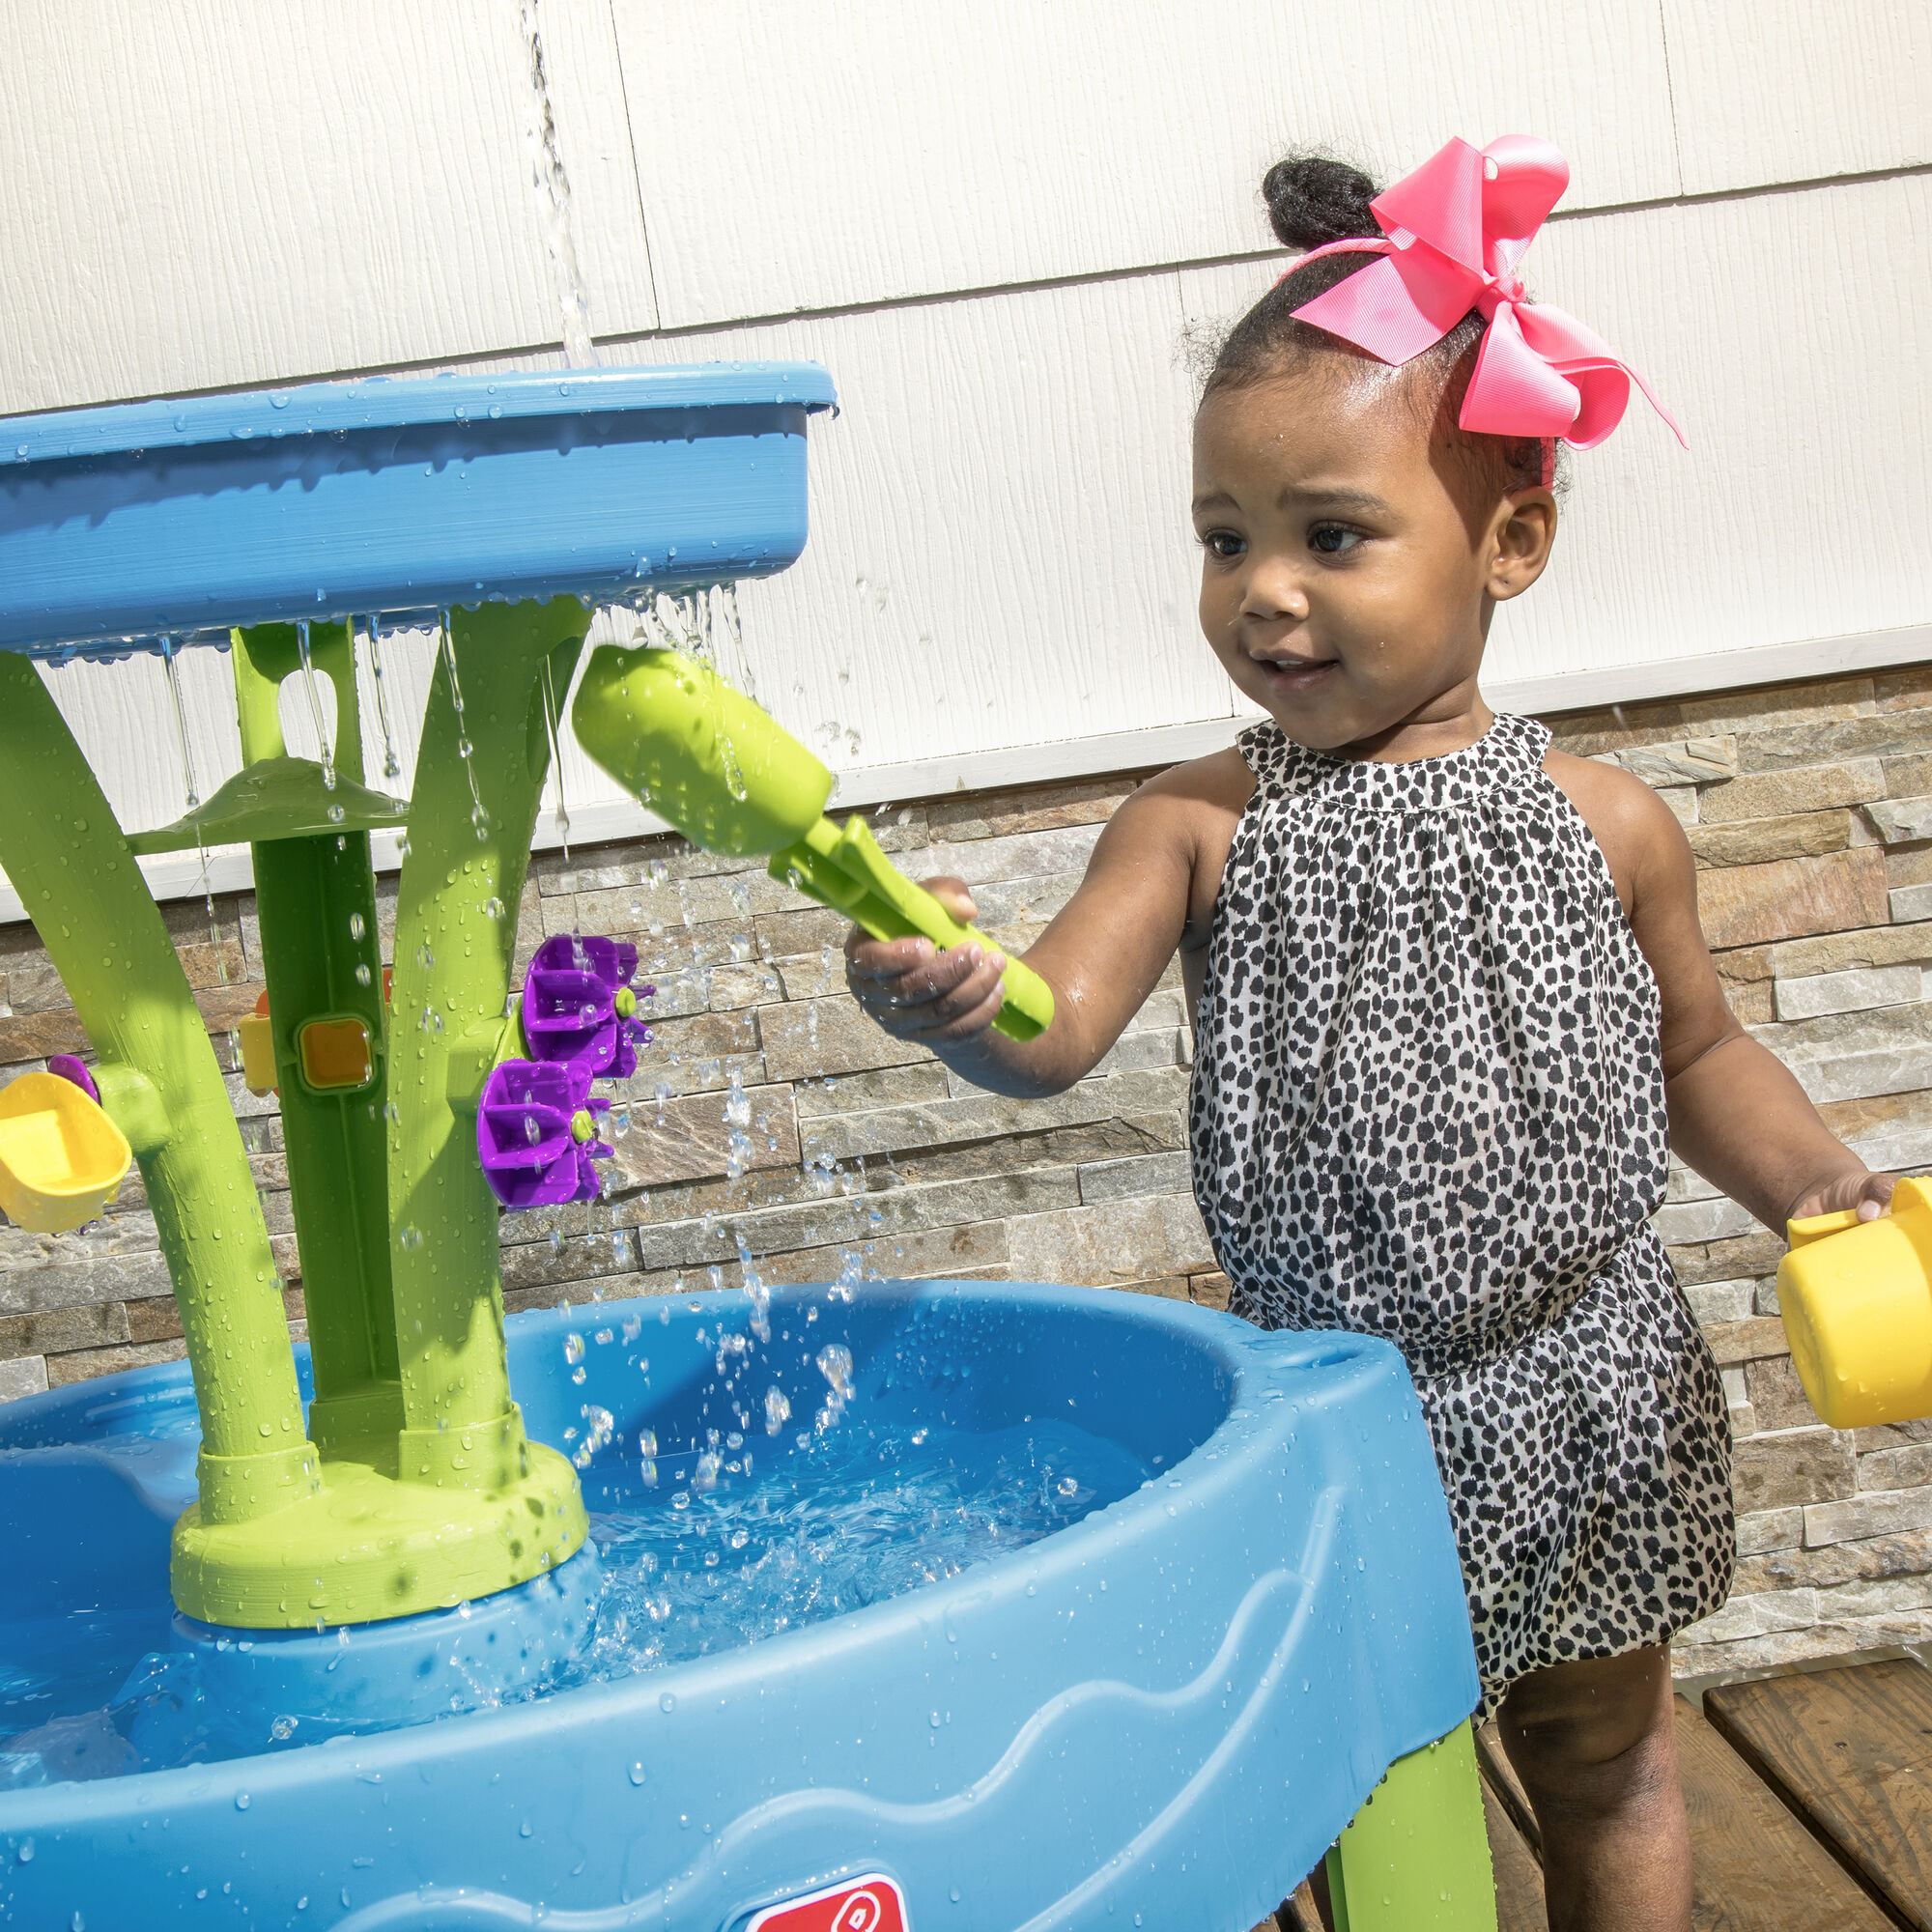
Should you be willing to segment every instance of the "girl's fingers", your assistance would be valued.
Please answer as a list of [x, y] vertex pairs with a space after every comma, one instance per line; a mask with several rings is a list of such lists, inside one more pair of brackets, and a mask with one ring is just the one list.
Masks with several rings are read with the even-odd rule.
[[1880, 1217], [1889, 1206], [1896, 1177], [1889, 1173], [1867, 1174], [1861, 1182], [1856, 1204], [1860, 1221], [1869, 1221]]
[[986, 1024], [1003, 997], [1004, 955], [975, 944], [925, 956], [907, 970], [894, 972], [897, 960], [868, 955], [876, 943], [868, 943], [848, 960], [848, 984], [863, 1009], [895, 1036], [904, 1038], [961, 1037]]

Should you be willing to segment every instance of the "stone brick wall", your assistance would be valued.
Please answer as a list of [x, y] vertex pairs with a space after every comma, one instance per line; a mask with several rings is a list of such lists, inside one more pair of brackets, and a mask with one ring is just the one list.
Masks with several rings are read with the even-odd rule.
[[[1174, 970], [1098, 1070], [1057, 1099], [1020, 1103], [980, 1094], [864, 1022], [842, 990], [840, 922], [750, 868], [660, 839], [539, 859], [519, 911], [520, 961], [544, 934], [580, 927], [636, 937], [654, 983], [657, 1040], [633, 1083], [608, 1201], [504, 1220], [504, 1299], [514, 1309], [736, 1282], [746, 1254], [768, 1281], [830, 1279], [842, 1272], [1082, 1281], [1226, 1304], [1189, 1193], [1183, 1123], [1191, 1040]], [[1735, 1009], [1795, 1069], [1836, 1131], [1879, 1166], [1932, 1165], [1932, 668], [1555, 717], [1559, 746], [1618, 760], [1659, 787], [1684, 823], [1697, 858], [1702, 914]], [[1841, 1435], [1819, 1426], [1798, 1389], [1775, 1307], [1779, 1239], [1679, 1169], [1659, 1224], [1724, 1371], [1736, 1440], [1741, 1568], [1731, 1604], [1684, 1639], [1679, 1667], [1697, 1674], [1932, 1637], [1932, 1423]], [[137, 1177], [95, 1228], [53, 1238], [0, 1225], [0, 1397], [180, 1354], [180, 1329]], [[1097, 830], [1140, 775], [885, 809], [874, 829], [910, 873], [955, 872], [975, 889], [984, 924], [1007, 946], [1027, 945], [1076, 886]], [[165, 909], [225, 1065], [233, 1059], [226, 1029], [254, 1007], [261, 960], [251, 897]], [[0, 1082], [85, 1040], [30, 927], [0, 929]], [[302, 1306], [277, 1116], [230, 1075], [298, 1334]], [[383, 889], [385, 957], [393, 880]]]

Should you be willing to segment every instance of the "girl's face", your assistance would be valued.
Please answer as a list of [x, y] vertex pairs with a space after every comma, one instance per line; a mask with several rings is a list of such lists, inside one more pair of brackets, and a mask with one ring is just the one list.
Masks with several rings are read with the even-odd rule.
[[1315, 749], [1400, 758], [1454, 750], [1479, 737], [1491, 719], [1475, 685], [1493, 603], [1520, 593], [1542, 573], [1555, 532], [1555, 504], [1547, 489], [1517, 490], [1492, 500], [1475, 481], [1467, 451], [1430, 432], [1402, 387], [1403, 372], [1322, 356], [1258, 383], [1213, 391], [1196, 414], [1193, 519], [1205, 553], [1199, 612], [1205, 635], [1237, 688], [1268, 712], [1292, 740]]

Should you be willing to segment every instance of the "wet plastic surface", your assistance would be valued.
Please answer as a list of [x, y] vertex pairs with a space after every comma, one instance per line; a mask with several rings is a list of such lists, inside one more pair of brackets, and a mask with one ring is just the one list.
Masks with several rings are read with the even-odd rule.
[[224, 640], [229, 627], [575, 595], [616, 602], [650, 580], [662, 586], [727, 582], [781, 570], [798, 556], [806, 539], [805, 440], [808, 413], [833, 406], [831, 378], [813, 363], [737, 362], [528, 375], [362, 381], [107, 408], [10, 420], [0, 451], [0, 647], [49, 655], [121, 650], [128, 639]]
[[[834, 1343], [852, 1352], [848, 1416], [990, 1434], [1052, 1415], [1107, 1439], [1158, 1472], [1144, 1485], [1025, 1548], [809, 1627], [526, 1703], [227, 1762], [70, 1781], [0, 1794], [0, 1905], [23, 1924], [226, 1924], [242, 1904], [250, 1925], [477, 1928], [554, 1922], [731, 1932], [770, 1906], [875, 1870], [895, 1880], [916, 1927], [1246, 1926], [1278, 1900], [1354, 1813], [1390, 1761], [1452, 1730], [1476, 1702], [1476, 1676], [1451, 1532], [1425, 1430], [1399, 1356], [1366, 1337], [1261, 1333], [1233, 1319], [1156, 1298], [1023, 1285], [871, 1283], [849, 1304], [820, 1287], [773, 1292], [774, 1343], [752, 1339], [753, 1301], [733, 1293], [543, 1313], [510, 1322], [511, 1375], [532, 1436], [566, 1449], [596, 1406], [624, 1440], [650, 1427], [667, 1466], [720, 1427], [762, 1446], [762, 1391], [779, 1385], [800, 1428], [827, 1392], [812, 1353]], [[0, 1411], [0, 1530], [14, 1539], [14, 1574], [0, 1632], [11, 1663], [53, 1619], [99, 1617], [103, 1657], [169, 1643], [166, 1526], [191, 1486], [195, 1417], [184, 1370], [170, 1365], [16, 1403]], [[582, 1351], [582, 1383], [566, 1365], [569, 1332], [609, 1325], [626, 1339]]]

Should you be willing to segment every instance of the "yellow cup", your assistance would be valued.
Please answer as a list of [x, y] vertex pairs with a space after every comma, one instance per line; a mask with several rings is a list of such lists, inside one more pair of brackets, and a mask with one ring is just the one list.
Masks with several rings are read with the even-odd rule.
[[1889, 1214], [1861, 1223], [1855, 1210], [1789, 1222], [1790, 1250], [1779, 1265], [1777, 1280], [1780, 1309], [1796, 1368], [1807, 1398], [1824, 1423], [1846, 1430], [1932, 1416], [1932, 1179], [1899, 1179]]
[[77, 1228], [97, 1217], [115, 1197], [133, 1157], [128, 1142], [113, 1122], [79, 1087], [51, 1073], [34, 1071], [17, 1078], [0, 1094], [0, 1206], [14, 1222], [35, 1233], [58, 1233]]

